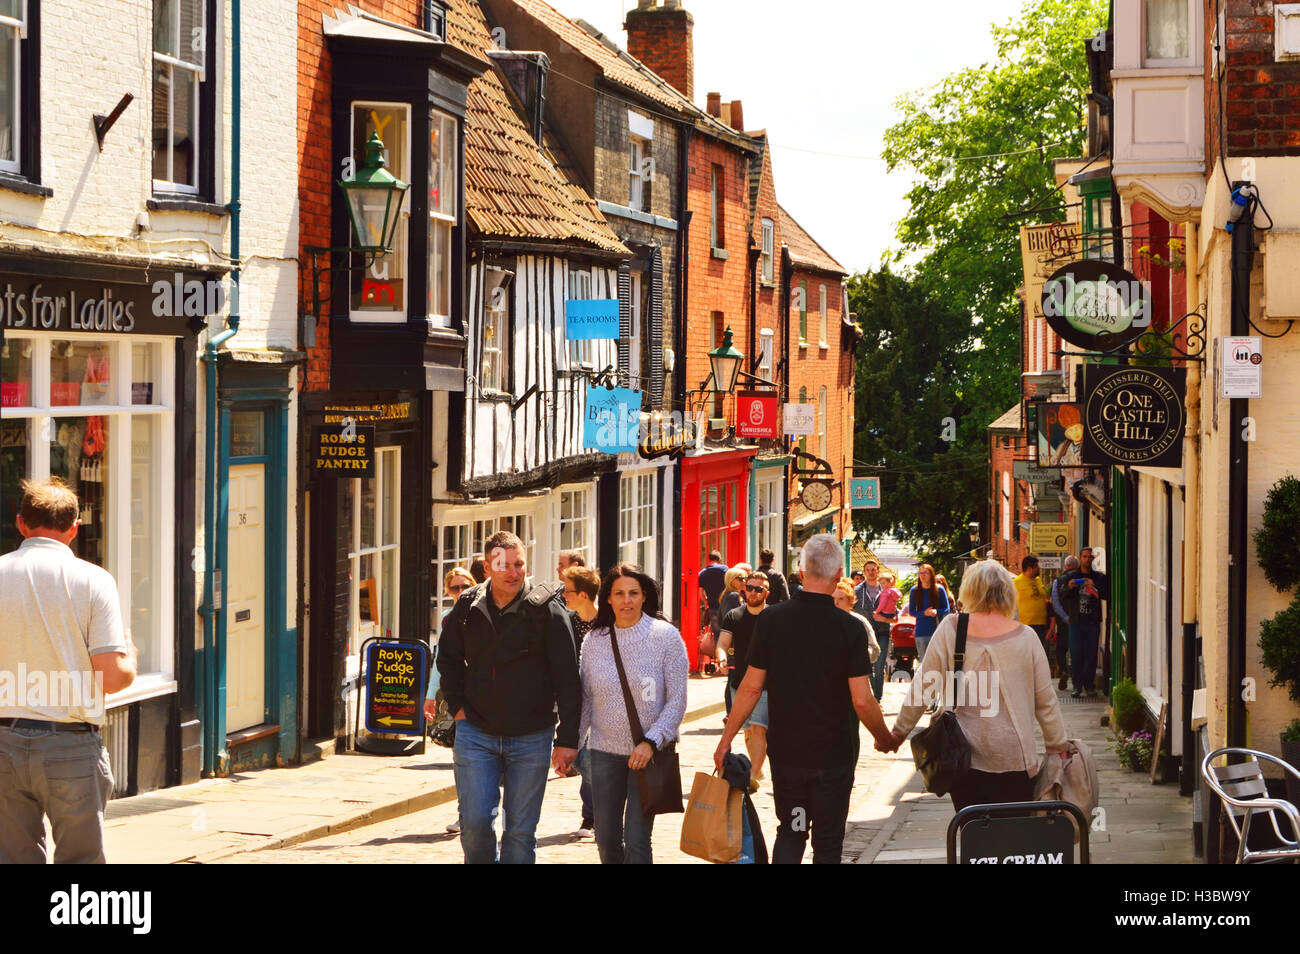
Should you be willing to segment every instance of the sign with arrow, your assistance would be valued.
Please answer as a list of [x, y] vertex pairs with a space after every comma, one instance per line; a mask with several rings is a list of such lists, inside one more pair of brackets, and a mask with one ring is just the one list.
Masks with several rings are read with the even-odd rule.
[[376, 640], [368, 642], [365, 655], [365, 687], [366, 693], [365, 726], [369, 732], [421, 736], [424, 730], [423, 709], [427, 675], [427, 650], [423, 644]]

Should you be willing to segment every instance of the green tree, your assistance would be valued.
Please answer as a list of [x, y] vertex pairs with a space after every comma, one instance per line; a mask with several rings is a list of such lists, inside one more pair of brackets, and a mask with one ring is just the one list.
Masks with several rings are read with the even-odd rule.
[[[907, 264], [904, 283], [858, 275], [851, 284], [870, 301], [882, 294], [906, 293], [906, 301], [946, 320], [930, 372], [912, 381], [899, 381], [895, 396], [863, 390], [863, 361], [870, 380], [873, 359], [869, 353], [860, 358], [858, 417], [868, 435], [901, 404], [919, 414], [915, 398], [931, 396], [932, 378], [941, 370], [947, 377], [958, 439], [942, 449], [936, 448], [930, 420], [917, 434], [895, 433], [894, 439], [923, 441], [893, 450], [900, 462], [912, 458], [919, 468], [898, 488], [925, 502], [931, 516], [913, 514], [913, 503], [882, 493], [884, 511], [858, 520], [872, 530], [899, 514], [895, 527], [902, 537], [925, 551], [955, 552], [969, 547], [965, 525], [983, 510], [987, 491], [987, 426], [1020, 398], [1020, 305], [1015, 293], [1022, 280], [1018, 225], [1064, 219], [1051, 160], [1082, 153], [1088, 79], [1085, 42], [1106, 25], [1107, 0], [1028, 0], [1018, 21], [993, 29], [997, 55], [992, 63], [954, 73], [932, 88], [905, 97], [897, 103], [903, 118], [886, 132], [884, 155], [890, 170], [910, 169], [916, 176], [892, 261]], [[922, 473], [937, 456], [952, 459], [932, 474]], [[858, 461], [873, 463], [865, 454], [889, 452], [863, 445]], [[1009, 218], [1032, 208], [1044, 210], [1035, 215]]]

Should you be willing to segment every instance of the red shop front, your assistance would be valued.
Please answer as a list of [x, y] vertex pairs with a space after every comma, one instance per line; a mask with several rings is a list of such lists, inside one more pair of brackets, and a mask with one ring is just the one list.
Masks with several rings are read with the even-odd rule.
[[699, 665], [698, 636], [707, 617], [704, 612], [698, 584], [698, 573], [708, 562], [707, 555], [712, 549], [721, 552], [723, 563], [732, 566], [745, 560], [747, 555], [748, 493], [754, 449], [717, 451], [681, 459], [682, 489], [681, 498], [682, 528], [680, 618], [691, 670], [696, 671]]

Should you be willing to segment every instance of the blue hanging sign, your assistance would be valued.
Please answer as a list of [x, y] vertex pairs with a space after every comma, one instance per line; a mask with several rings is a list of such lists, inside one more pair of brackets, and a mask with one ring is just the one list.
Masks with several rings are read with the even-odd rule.
[[852, 509], [880, 509], [880, 486], [878, 477], [852, 478], [850, 492]]
[[613, 299], [566, 300], [566, 340], [619, 339], [619, 300]]
[[637, 452], [642, 395], [638, 390], [620, 388], [588, 387], [586, 393], [586, 407], [583, 424], [583, 445], [585, 449], [611, 454]]

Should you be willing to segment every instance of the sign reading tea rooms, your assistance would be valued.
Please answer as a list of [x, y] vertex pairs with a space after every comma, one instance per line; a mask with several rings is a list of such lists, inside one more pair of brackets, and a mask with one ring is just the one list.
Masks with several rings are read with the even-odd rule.
[[1185, 422], [1184, 403], [1186, 370], [1148, 367], [1088, 365], [1085, 369], [1084, 427], [1082, 461], [1086, 465], [1140, 465], [1170, 467], [1180, 466]]
[[1096, 260], [1081, 260], [1055, 271], [1042, 287], [1041, 306], [1044, 317], [1061, 338], [1084, 349], [1109, 351], [1131, 343], [1148, 330], [1151, 323], [1151, 298], [1146, 285], [1132, 274], [1112, 263]]

